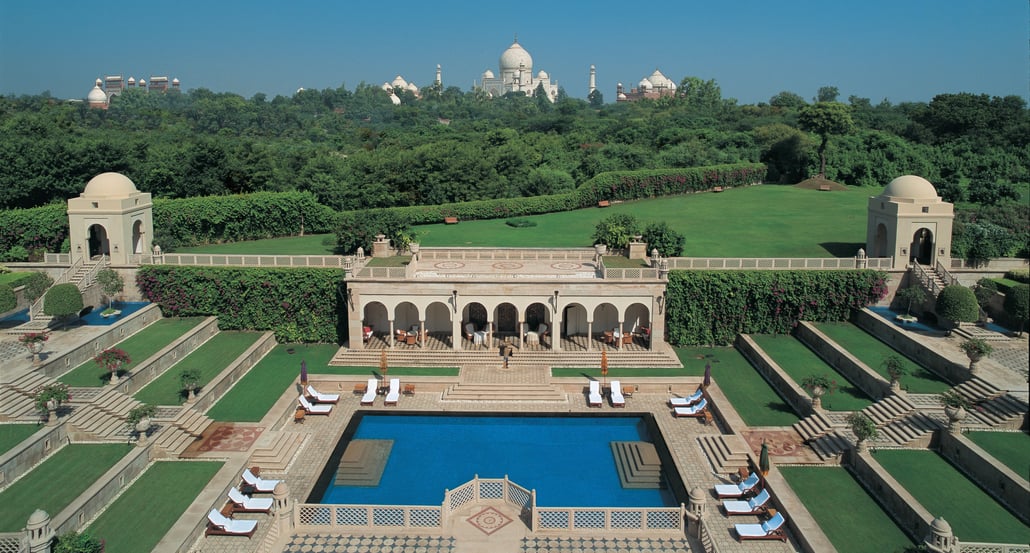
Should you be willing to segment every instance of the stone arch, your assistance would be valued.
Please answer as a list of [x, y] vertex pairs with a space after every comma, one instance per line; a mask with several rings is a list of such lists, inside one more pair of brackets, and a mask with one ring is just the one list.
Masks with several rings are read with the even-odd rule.
[[110, 241], [107, 230], [102, 224], [96, 223], [89, 226], [88, 231], [88, 238], [87, 243], [88, 247], [87, 258], [91, 259], [96, 256], [105, 255], [110, 255]]
[[550, 307], [540, 302], [536, 302], [531, 304], [526, 308], [524, 320], [529, 330], [535, 330], [541, 324], [549, 324], [551, 319], [550, 314]]
[[363, 320], [364, 326], [368, 326], [372, 328], [374, 333], [380, 335], [387, 334], [390, 328], [389, 323], [389, 313], [387, 307], [381, 302], [375, 301], [364, 306]]
[[132, 251], [133, 254], [140, 254], [147, 253], [144, 239], [143, 221], [137, 219], [133, 224], [131, 229]]
[[642, 328], [651, 326], [650, 321], [650, 309], [642, 303], [633, 303], [626, 308], [626, 313], [623, 322], [623, 331], [630, 333], [640, 333]]
[[483, 329], [487, 323], [487, 311], [484, 305], [478, 302], [472, 302], [462, 307], [462, 326], [469, 323], [473, 324], [477, 330]]
[[608, 303], [601, 303], [595, 307], [593, 315], [593, 330], [595, 334], [600, 333], [606, 330], [612, 330], [618, 327], [619, 323], [619, 311], [615, 305]]
[[[580, 303], [572, 303], [564, 306], [561, 323], [560, 336], [584, 336], [588, 334], [589, 330], [589, 314], [586, 308]], [[557, 334], [557, 329], [552, 334]]]
[[879, 223], [876, 228], [872, 251], [868, 255], [872, 257], [886, 257], [891, 255], [888, 246], [888, 230], [885, 224]]
[[934, 238], [933, 233], [929, 228], [921, 227], [914, 232], [910, 248], [910, 260], [923, 265], [929, 265], [933, 262], [934, 256]]
[[514, 304], [508, 302], [504, 302], [497, 305], [494, 310], [492, 321], [495, 327], [495, 332], [500, 335], [509, 336], [514, 336], [519, 334], [519, 312]]
[[452, 308], [443, 302], [431, 302], [426, 309], [426, 318], [425, 323], [427, 332], [433, 333], [450, 335], [452, 327]]
[[404, 301], [399, 303], [394, 309], [394, 329], [408, 330], [415, 326], [417, 327], [420, 323], [420, 315], [418, 307], [413, 303], [408, 301]]

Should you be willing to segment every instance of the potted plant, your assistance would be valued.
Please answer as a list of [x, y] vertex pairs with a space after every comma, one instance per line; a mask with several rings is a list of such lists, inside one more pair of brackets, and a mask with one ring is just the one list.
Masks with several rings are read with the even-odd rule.
[[34, 365], [38, 365], [40, 362], [38, 355], [43, 349], [50, 336], [47, 332], [28, 332], [20, 336], [18, 340], [21, 344], [27, 348], [31, 355], [32, 361]]
[[878, 430], [874, 422], [867, 416], [859, 412], [853, 412], [847, 416], [846, 421], [857, 438], [856, 447], [856, 452], [862, 452], [864, 449], [865, 440], [874, 439], [878, 436]]
[[53, 553], [103, 553], [105, 545], [104, 541], [85, 532], [80, 533], [73, 531], [58, 536], [53, 548]]
[[101, 317], [108, 317], [120, 315], [121, 311], [113, 307], [114, 296], [122, 291], [124, 287], [124, 283], [122, 278], [117, 272], [109, 268], [100, 271], [97, 275], [97, 279], [103, 293], [108, 298], [108, 307], [101, 312]]
[[71, 399], [69, 388], [66, 384], [58, 382], [53, 382], [37, 388], [34, 398], [34, 404], [36, 409], [42, 414], [47, 415], [47, 424], [55, 424], [57, 420], [57, 411], [61, 404]]
[[181, 389], [187, 392], [186, 403], [192, 403], [195, 399], [195, 390], [199, 388], [201, 377], [200, 369], [195, 368], [185, 368], [180, 373], [180, 379]]
[[897, 355], [891, 354], [883, 359], [881, 366], [888, 374], [890, 379], [890, 383], [892, 391], [898, 391], [900, 388], [900, 378], [907, 374], [907, 369], [904, 364], [902, 358]]
[[967, 356], [970, 361], [969, 367], [970, 373], [976, 373], [976, 364], [983, 358], [988, 356], [993, 352], [993, 348], [989, 343], [982, 339], [976, 338], [972, 338], [963, 342], [960, 347]]
[[913, 304], [922, 305], [926, 300], [927, 294], [921, 286], [909, 286], [896, 292], [895, 298], [904, 303], [906, 307], [905, 315], [898, 315], [896, 319], [903, 322], [915, 322], [917, 318], [911, 315], [911, 308]]
[[138, 435], [138, 445], [145, 445], [148, 431], [152, 424], [152, 420], [156, 413], [156, 406], [148, 404], [142, 404], [130, 410], [126, 416], [126, 425], [129, 429], [130, 433], [134, 433]]
[[93, 359], [93, 361], [110, 372], [111, 377], [110, 381], [112, 385], [117, 385], [119, 377], [119, 371], [126, 364], [131, 363], [131, 359], [127, 352], [119, 348], [109, 348], [97, 354]]
[[957, 433], [960, 427], [959, 423], [965, 418], [967, 412], [974, 404], [953, 390], [948, 390], [939, 395], [939, 401], [944, 407], [945, 413], [949, 420], [949, 430]]
[[813, 408], [817, 409], [821, 408], [821, 397], [827, 393], [832, 393], [837, 389], [837, 385], [836, 381], [831, 379], [825, 375], [808, 375], [799, 384], [813, 396]]

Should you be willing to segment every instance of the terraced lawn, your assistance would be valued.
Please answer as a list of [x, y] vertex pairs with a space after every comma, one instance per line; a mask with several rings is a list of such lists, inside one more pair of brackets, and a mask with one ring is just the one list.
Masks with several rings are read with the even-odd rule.
[[[388, 366], [387, 376], [456, 376], [460, 373], [458, 367], [398, 367]], [[328, 366], [318, 368], [317, 374], [334, 375], [362, 375], [370, 378], [374, 376], [380, 375], [378, 365], [374, 367]]]
[[[184, 462], [164, 461], [153, 464], [87, 528], [86, 532], [105, 540], [105, 553], [135, 553], [154, 550], [155, 546], [182, 515], [224, 463], [213, 461], [192, 461]], [[258, 524], [271, 524], [270, 518]]]
[[127, 454], [134, 446], [126, 444], [71, 444], [62, 448], [9, 487], [0, 494], [0, 532], [16, 532], [22, 529], [32, 512], [39, 508], [55, 515], [60, 512]]
[[[286, 345], [280, 344], [275, 347], [241, 378], [232, 389], [215, 404], [206, 414], [214, 420], [240, 422], [259, 422], [272, 406], [299, 377], [301, 361], [306, 361], [309, 374], [318, 374], [328, 363], [339, 349], [338, 346], [325, 344], [309, 345]], [[308, 377], [310, 381], [317, 385], [317, 379]]]
[[[703, 376], [706, 363], [710, 363], [712, 367], [712, 378], [727, 397], [741, 418], [750, 426], [788, 426], [797, 422], [799, 417], [752, 365], [734, 347], [705, 348], [701, 347], [683, 347], [675, 349], [688, 374], [694, 376]], [[674, 390], [682, 395], [691, 393], [695, 390]]]
[[878, 450], [873, 453], [875, 459], [896, 479], [934, 516], [943, 516], [951, 526], [955, 535], [964, 541], [1025, 544], [1030, 542], [1030, 527], [1023, 523], [939, 455], [930, 450]]
[[822, 405], [825, 409], [833, 411], [848, 411], [861, 410], [873, 403], [861, 390], [854, 386], [832, 367], [826, 363], [804, 344], [793, 336], [785, 335], [750, 335], [755, 341], [797, 384], [810, 375], [825, 375], [838, 382], [838, 389], [833, 393], [828, 393], [822, 396]]
[[1030, 472], [1030, 437], [1024, 432], [997, 432], [980, 431], [966, 433], [965, 436], [1015, 472], [1025, 478]]
[[811, 467], [789, 466], [779, 469], [839, 553], [880, 553], [898, 551], [914, 544], [893, 520], [855, 479], [842, 467]]
[[892, 354], [900, 358], [908, 373], [900, 379], [902, 388], [914, 393], [941, 393], [950, 388], [950, 384], [941, 377], [897, 352], [877, 338], [850, 322], [843, 323], [816, 323], [817, 328], [883, 377], [889, 380], [889, 374], [882, 367], [883, 360]]
[[[129, 370], [146, 360], [204, 320], [198, 316], [189, 318], [168, 318], [158, 320], [117, 344], [116, 347], [125, 350], [129, 355], [132, 362], [126, 365], [122, 370]], [[109, 372], [90, 360], [59, 377], [60, 381], [70, 386], [91, 387], [97, 387], [105, 385], [110, 379]]]
[[6, 453], [13, 448], [42, 428], [42, 426], [35, 424], [2, 424], [0, 427], [0, 456]]
[[252, 332], [221, 331], [135, 394], [135, 398], [140, 402], [156, 405], [179, 405], [185, 401], [187, 395], [181, 391], [180, 374], [186, 368], [197, 368], [200, 373], [200, 393], [204, 393], [202, 388], [259, 339], [262, 333]]

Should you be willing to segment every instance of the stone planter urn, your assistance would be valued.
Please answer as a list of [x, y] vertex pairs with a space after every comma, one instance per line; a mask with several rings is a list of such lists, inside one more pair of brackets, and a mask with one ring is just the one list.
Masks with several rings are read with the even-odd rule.
[[900, 382], [900, 378], [891, 377], [890, 382], [890, 388], [892, 393], [897, 393], [901, 391]]
[[33, 365], [40, 365], [41, 361], [39, 355], [45, 347], [45, 342], [41, 341], [31, 342], [25, 345], [30, 352]]
[[970, 362], [969, 367], [970, 374], [977, 374], [977, 363], [983, 359], [983, 355], [981, 354], [970, 352], [965, 352]]
[[152, 419], [148, 418], [142, 419], [136, 423], [135, 428], [139, 437], [137, 442], [137, 446], [145, 446], [147, 442], [149, 429], [152, 424]]
[[188, 404], [192, 404], [195, 400], [196, 399], [195, 392], [195, 388], [193, 387], [189, 387], [187, 391], [188, 394], [186, 399], [186, 403]]
[[111, 386], [116, 386], [119, 382], [118, 369], [115, 369], [110, 371], [111, 376], [110, 383]]
[[56, 399], [51, 399], [46, 402], [47, 412], [47, 418], [46, 425], [55, 425], [58, 423], [58, 419], [57, 410], [60, 404]]
[[954, 407], [950, 406], [945, 406], [945, 413], [949, 421], [949, 431], [955, 434], [960, 433], [960, 423], [967, 416], [967, 411], [961, 406]]
[[821, 396], [825, 394], [826, 390], [821, 386], [814, 386], [811, 390], [813, 406], [814, 409], [821, 409]]
[[598, 256], [606, 255], [607, 251], [607, 246], [604, 244], [596, 244], [595, 246], [594, 244], [595, 252]]

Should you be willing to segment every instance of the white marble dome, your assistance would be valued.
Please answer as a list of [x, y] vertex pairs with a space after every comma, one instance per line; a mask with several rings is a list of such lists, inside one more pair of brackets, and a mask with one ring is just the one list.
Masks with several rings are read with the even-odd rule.
[[120, 197], [127, 197], [139, 192], [133, 182], [127, 177], [119, 173], [113, 172], [106, 172], [96, 176], [88, 182], [82, 194], [85, 197], [105, 198]]
[[913, 175], [905, 175], [896, 178], [889, 183], [881, 195], [888, 197], [916, 199], [934, 199], [938, 198], [938, 194], [934, 186], [927, 180], [921, 177]]
[[528, 52], [516, 41], [501, 55], [499, 64], [502, 72], [507, 71], [515, 71], [521, 68], [531, 72], [532, 66], [532, 58]]
[[99, 85], [96, 85], [89, 93], [87, 97], [87, 102], [91, 104], [103, 104], [107, 102], [107, 97], [105, 92], [101, 89]]

